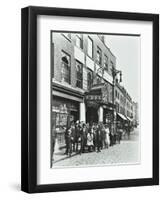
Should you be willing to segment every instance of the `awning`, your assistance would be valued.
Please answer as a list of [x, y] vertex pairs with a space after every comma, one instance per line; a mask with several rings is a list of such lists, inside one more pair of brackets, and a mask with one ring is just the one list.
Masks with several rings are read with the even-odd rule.
[[127, 120], [127, 119], [123, 114], [119, 113], [117, 113], [119, 117], [123, 119], [123, 120]]

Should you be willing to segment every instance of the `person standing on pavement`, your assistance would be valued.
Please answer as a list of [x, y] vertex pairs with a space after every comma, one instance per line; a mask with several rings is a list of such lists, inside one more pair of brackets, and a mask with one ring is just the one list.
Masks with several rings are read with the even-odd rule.
[[97, 125], [95, 124], [92, 125], [93, 133], [93, 145], [94, 151], [96, 151], [97, 145]]
[[101, 131], [101, 127], [99, 124], [97, 129], [96, 136], [97, 148], [97, 152], [101, 152], [102, 136]]
[[81, 144], [81, 136], [80, 138], [81, 134], [81, 128], [82, 130], [80, 122], [79, 124], [77, 123], [75, 127], [75, 135], [76, 139], [75, 137], [76, 149], [75, 150], [78, 154], [78, 148], [80, 142]]
[[53, 158], [53, 157], [55, 146], [57, 134], [56, 131], [56, 127], [54, 123], [52, 130], [51, 143], [51, 164], [52, 166]]
[[105, 127], [102, 123], [101, 125], [101, 149], [105, 148], [105, 141], [106, 137], [105, 139], [106, 136], [105, 131]]
[[93, 130], [90, 128], [87, 135], [87, 144], [88, 150], [90, 153], [93, 149]]
[[80, 154], [85, 152], [85, 148], [87, 143], [87, 137], [88, 131], [86, 125], [87, 124], [83, 124], [83, 127], [80, 133], [81, 137], [81, 145]]
[[72, 134], [71, 127], [70, 127], [68, 128], [67, 129], [65, 135], [66, 146], [66, 150], [65, 154], [69, 156], [70, 157], [71, 157], [72, 151], [72, 140], [73, 142], [72, 138]]
[[71, 127], [71, 138], [72, 142], [71, 140], [72, 144], [72, 149], [74, 153], [75, 151], [76, 144], [77, 138], [76, 131], [74, 122], [72, 122]]
[[130, 138], [130, 124], [128, 123], [127, 131], [128, 141]]
[[122, 125], [120, 125], [119, 128], [118, 135], [118, 137], [119, 145], [122, 138], [123, 130]]
[[109, 148], [110, 142], [110, 136], [109, 138], [110, 133], [109, 126], [107, 125], [105, 125], [105, 148]]
[[114, 142], [114, 126], [115, 125], [111, 124], [111, 129], [109, 137], [110, 135], [110, 146], [113, 146]]

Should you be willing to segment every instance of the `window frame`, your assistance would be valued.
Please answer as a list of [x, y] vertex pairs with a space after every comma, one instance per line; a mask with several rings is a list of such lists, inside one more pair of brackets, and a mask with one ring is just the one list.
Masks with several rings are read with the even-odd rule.
[[[76, 75], [76, 87], [82, 89], [83, 89], [83, 64], [79, 61], [76, 59], [75, 61]], [[77, 62], [79, 67], [80, 66], [81, 67], [80, 72], [81, 77], [80, 80], [78, 76], [77, 72], [78, 74], [77, 67]], [[79, 85], [77, 84], [80, 83]], [[80, 86], [81, 83], [81, 88]]]
[[[108, 65], [109, 67], [108, 61], [109, 63], [109, 59], [107, 55], [105, 53], [104, 56], [104, 69], [108, 72], [109, 70]], [[106, 58], [106, 59], [105, 60], [105, 58]], [[108, 66], [105, 66], [106, 65]]]
[[[81, 34], [76, 34], [75, 37], [75, 45], [79, 48], [83, 50], [83, 35]], [[79, 47], [77, 44], [77, 39], [79, 39], [80, 43]]]
[[[87, 90], [90, 90], [92, 88], [93, 84], [93, 72], [90, 70], [88, 70], [87, 73]], [[88, 76], [90, 73], [91, 79], [88, 78]], [[90, 83], [90, 84], [89, 85], [89, 83]]]
[[[98, 65], [101, 65], [102, 63], [102, 51], [100, 47], [98, 46], [97, 45], [96, 56], [96, 61]], [[98, 55], [100, 55], [99, 60], [98, 62]], [[98, 50], [100, 53], [101, 54], [98, 54]]]
[[67, 32], [64, 32], [60, 34], [64, 36], [62, 37], [64, 37], [69, 41], [71, 42], [71, 33]]
[[63, 68], [63, 64], [66, 64], [63, 60], [63, 58], [62, 60], [63, 56], [61, 56], [61, 81], [68, 84], [71, 84], [71, 61], [71, 57], [68, 53], [63, 50], [61, 50], [61, 55], [65, 54], [65, 55], [69, 57], [69, 61], [70, 63], [68, 64], [67, 65], [69, 69], [69, 75], [68, 73], [69, 78], [68, 76], [68, 82], [63, 79], [63, 70], [62, 72]]
[[[87, 55], [91, 58], [93, 59], [94, 55], [94, 51], [93, 53], [94, 49], [94, 44], [92, 38], [89, 36], [88, 35], [87, 41]], [[92, 47], [92, 55], [89, 54], [89, 49], [88, 51], [89, 47], [88, 49], [89, 45], [88, 47], [89, 42], [88, 41], [91, 41]]]

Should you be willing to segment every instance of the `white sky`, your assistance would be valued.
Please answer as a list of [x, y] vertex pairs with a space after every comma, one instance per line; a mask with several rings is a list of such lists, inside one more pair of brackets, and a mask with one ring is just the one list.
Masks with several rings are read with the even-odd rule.
[[138, 102], [139, 100], [139, 83], [140, 63], [140, 37], [138, 36], [109, 35], [108, 35], [104, 38], [106, 38], [106, 42], [108, 46], [112, 52], [116, 57], [116, 66], [118, 70], [122, 70], [122, 81], [121, 85], [123, 85], [126, 89], [134, 101]]

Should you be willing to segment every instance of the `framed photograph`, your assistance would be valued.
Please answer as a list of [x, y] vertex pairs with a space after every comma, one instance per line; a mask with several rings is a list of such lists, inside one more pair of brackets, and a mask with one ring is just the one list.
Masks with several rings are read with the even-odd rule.
[[35, 7], [31, 6], [22, 9], [22, 48], [21, 52], [22, 80], [22, 116], [22, 134], [21, 179], [22, 191], [30, 193], [75, 190], [123, 187], [155, 185], [159, 185], [159, 14], [135, 13], [89, 10], [42, 7]]

